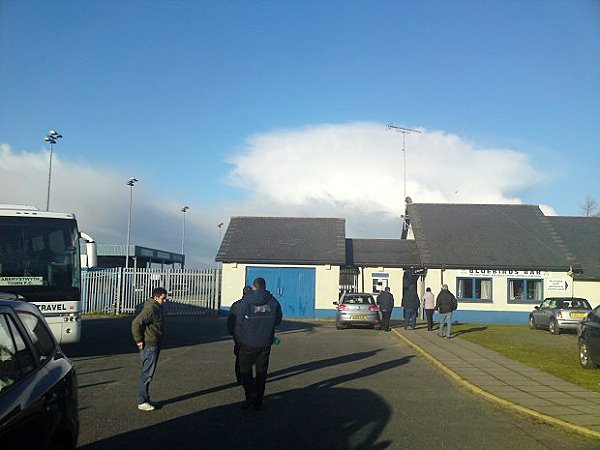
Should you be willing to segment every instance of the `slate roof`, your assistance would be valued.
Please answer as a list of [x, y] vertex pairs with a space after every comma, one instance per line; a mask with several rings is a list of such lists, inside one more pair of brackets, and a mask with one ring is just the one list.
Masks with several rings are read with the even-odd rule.
[[389, 239], [346, 239], [346, 264], [351, 266], [372, 267], [414, 267], [422, 265], [417, 251], [416, 241], [412, 240]]
[[[575, 259], [546, 216], [545, 217], [537, 205], [445, 204], [422, 204], [414, 203], [407, 206], [407, 213], [412, 227], [421, 261], [425, 266], [432, 267], [463, 268], [476, 268], [483, 267], [491, 269], [542, 270], [566, 271]], [[575, 261], [574, 270], [579, 268]]]
[[600, 217], [560, 217], [550, 216], [548, 219], [565, 243], [576, 259], [581, 265], [582, 269], [582, 273], [575, 273], [575, 279], [584, 280], [593, 280], [600, 281]]
[[346, 260], [345, 255], [345, 220], [340, 218], [302, 218], [280, 217], [232, 217], [216, 257], [216, 261], [223, 262], [278, 264], [321, 264], [344, 265]]

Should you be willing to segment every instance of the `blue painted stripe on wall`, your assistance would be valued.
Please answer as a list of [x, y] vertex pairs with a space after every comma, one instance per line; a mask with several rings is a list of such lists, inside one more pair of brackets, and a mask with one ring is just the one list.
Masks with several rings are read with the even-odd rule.
[[[528, 321], [529, 312], [503, 311], [481, 311], [457, 310], [453, 315], [453, 321], [469, 323], [511, 324], [526, 324]], [[336, 309], [315, 309], [315, 318], [323, 319], [327, 318], [334, 319], [336, 314]], [[403, 319], [403, 308], [394, 308], [392, 319]], [[439, 321], [437, 312], [434, 316], [434, 321]]]
[[[501, 311], [481, 311], [457, 310], [453, 315], [453, 321], [468, 323], [510, 324], [527, 324], [528, 320], [529, 312]], [[335, 319], [336, 313], [336, 309], [314, 309], [314, 318], [319, 319]], [[394, 308], [392, 319], [403, 319], [403, 308]], [[219, 312], [220, 315], [228, 315], [230, 307], [222, 306]], [[437, 312], [434, 316], [434, 321], [439, 321]], [[294, 317], [284, 317], [284, 319], [291, 319]]]

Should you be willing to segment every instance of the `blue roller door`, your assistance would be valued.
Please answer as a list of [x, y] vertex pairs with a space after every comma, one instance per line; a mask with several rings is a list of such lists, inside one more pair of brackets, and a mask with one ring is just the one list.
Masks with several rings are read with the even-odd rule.
[[283, 311], [284, 317], [302, 317], [313, 318], [315, 305], [315, 268], [264, 267], [251, 266], [246, 268], [246, 285], [251, 285], [255, 278], [260, 277], [265, 278], [267, 289], [280, 301]]

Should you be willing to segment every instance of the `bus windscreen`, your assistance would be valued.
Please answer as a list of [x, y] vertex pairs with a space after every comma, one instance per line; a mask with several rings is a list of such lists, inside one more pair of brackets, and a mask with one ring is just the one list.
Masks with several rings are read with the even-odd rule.
[[75, 220], [33, 217], [0, 217], [0, 291], [17, 293], [29, 300], [51, 300], [58, 298], [65, 300], [79, 300], [80, 278], [79, 237]]

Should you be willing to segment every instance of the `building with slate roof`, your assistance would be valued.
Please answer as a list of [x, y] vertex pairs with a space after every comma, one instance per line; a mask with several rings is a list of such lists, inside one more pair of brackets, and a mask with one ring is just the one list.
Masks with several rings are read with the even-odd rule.
[[[259, 275], [267, 280], [267, 288], [281, 301], [286, 317], [333, 317], [335, 313], [333, 304], [342, 289], [376, 293], [389, 285], [399, 306], [406, 274], [418, 278], [417, 290], [420, 297], [427, 287], [438, 293], [442, 284], [447, 284], [460, 303], [454, 319], [465, 322], [526, 323], [531, 310], [545, 298], [553, 296], [578, 296], [587, 298], [593, 306], [600, 304], [600, 218], [570, 217], [548, 217], [535, 205], [411, 204], [407, 205], [405, 217], [408, 228], [403, 234], [406, 239], [358, 239], [346, 237], [345, 219], [336, 218], [232, 217], [215, 260], [223, 263], [222, 306], [226, 308], [240, 297], [242, 288]], [[402, 315], [399, 307], [394, 316]]]
[[459, 301], [459, 308], [455, 315], [457, 320], [470, 322], [525, 323], [532, 309], [547, 297], [574, 296], [587, 298], [593, 306], [600, 304], [600, 265], [598, 249], [600, 242], [600, 221], [595, 218], [546, 217], [537, 205], [415, 204], [407, 204], [409, 227], [408, 237], [415, 240], [422, 265], [427, 268], [427, 273], [420, 283], [421, 293], [427, 285], [435, 292], [439, 291], [442, 284], [447, 284]]

